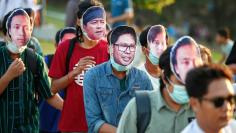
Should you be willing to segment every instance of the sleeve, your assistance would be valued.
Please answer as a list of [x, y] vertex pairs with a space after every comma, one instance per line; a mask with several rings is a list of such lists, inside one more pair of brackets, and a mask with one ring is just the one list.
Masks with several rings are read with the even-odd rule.
[[95, 87], [96, 83], [95, 74], [93, 71], [93, 68], [89, 70], [85, 75], [83, 87], [84, 87], [84, 101], [85, 107], [86, 119], [88, 124], [89, 132], [93, 132], [98, 133], [98, 132], [100, 128], [105, 122], [103, 119], [102, 110], [100, 106], [98, 98], [96, 94]]
[[50, 90], [50, 81], [47, 75], [47, 71], [45, 63], [43, 60], [43, 58], [41, 56], [37, 55], [38, 59], [37, 65], [40, 70], [38, 70], [38, 81], [35, 82], [39, 83], [37, 85], [39, 86], [38, 89], [39, 92], [41, 97], [42, 96], [45, 99], [49, 98], [53, 95], [52, 94]]
[[65, 43], [69, 43], [69, 41], [65, 41], [61, 43], [58, 47], [52, 60], [52, 61], [49, 71], [49, 77], [54, 78], [60, 78], [66, 74], [66, 54], [68, 50], [69, 47], [66, 47], [67, 44]]
[[137, 133], [137, 125], [136, 127], [137, 120], [137, 116], [136, 101], [134, 97], [133, 99], [131, 99], [129, 103], [127, 105], [123, 113], [119, 122], [118, 128], [117, 129], [117, 133]]
[[127, 12], [133, 12], [133, 5], [132, 0], [125, 0], [124, 7], [124, 11]]
[[236, 53], [235, 55], [236, 51], [236, 41], [235, 41], [231, 51], [227, 59], [225, 64], [227, 65], [234, 64], [236, 63]]

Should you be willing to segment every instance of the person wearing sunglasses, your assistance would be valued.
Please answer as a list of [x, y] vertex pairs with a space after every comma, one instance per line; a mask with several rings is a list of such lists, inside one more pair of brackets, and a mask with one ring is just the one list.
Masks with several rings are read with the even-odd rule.
[[186, 80], [186, 84], [187, 92], [190, 98], [190, 104], [192, 108], [196, 115], [196, 119], [191, 122], [181, 133], [220, 133], [218, 132], [227, 133], [236, 133], [236, 121], [232, 119], [235, 106], [236, 95], [233, 89], [232, 82], [232, 74], [229, 68], [223, 66], [217, 65], [211, 64], [213, 65], [205, 65], [201, 67], [191, 70], [187, 75]]

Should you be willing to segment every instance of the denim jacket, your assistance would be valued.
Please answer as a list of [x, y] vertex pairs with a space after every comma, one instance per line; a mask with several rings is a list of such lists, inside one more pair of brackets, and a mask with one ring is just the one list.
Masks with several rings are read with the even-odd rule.
[[133, 67], [127, 71], [126, 78], [126, 90], [122, 92], [120, 88], [120, 84], [119, 80], [112, 72], [112, 67], [110, 61], [109, 61], [90, 69], [85, 75], [84, 82], [84, 98], [86, 117], [89, 129], [89, 133], [98, 132], [99, 128], [105, 123], [107, 123], [117, 127], [121, 116], [124, 109], [128, 103], [135, 95], [135, 91], [142, 90], [152, 90], [152, 85], [150, 80], [144, 72]]

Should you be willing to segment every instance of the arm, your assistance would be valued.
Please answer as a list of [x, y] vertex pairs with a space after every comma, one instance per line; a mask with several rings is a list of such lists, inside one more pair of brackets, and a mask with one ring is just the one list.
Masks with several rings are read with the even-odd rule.
[[78, 63], [78, 67], [77, 65], [76, 68], [68, 73], [68, 74], [60, 78], [52, 78], [52, 82], [51, 89], [52, 93], [54, 93], [54, 94], [65, 88], [71, 83], [73, 82], [75, 78], [78, 74], [82, 73], [82, 71], [89, 68], [88, 64], [89, 65], [91, 65], [95, 64], [94, 57], [88, 56], [85, 57], [80, 59]]
[[96, 93], [96, 87], [97, 83], [95, 77], [96, 79], [96, 74], [94, 68], [91, 68], [85, 75], [83, 84], [84, 90], [84, 102], [85, 106], [86, 118], [88, 125], [89, 131], [87, 132], [94, 132], [96, 133], [101, 132], [105, 132], [109, 130], [109, 132], [112, 131], [114, 131], [114, 128], [110, 125], [106, 124], [106, 122], [104, 119], [103, 113], [100, 105], [99, 100]]
[[23, 62], [20, 58], [16, 58], [9, 67], [7, 71], [5, 73], [0, 79], [0, 95], [2, 94], [12, 80], [16, 77], [17, 77], [22, 74], [25, 70], [25, 66]]
[[108, 22], [112, 24], [113, 23], [121, 21], [127, 21], [133, 18], [134, 16], [133, 11], [130, 11], [126, 12], [120, 16], [114, 17], [112, 18], [108, 18]]
[[134, 98], [128, 103], [128, 104], [125, 109], [122, 115], [117, 129], [117, 133], [137, 133], [137, 125], [136, 127], [137, 119], [136, 121], [137, 117], [136, 102]]
[[48, 104], [49, 104], [55, 108], [61, 111], [62, 111], [63, 105], [63, 100], [59, 95], [58, 93], [54, 95], [46, 100]]

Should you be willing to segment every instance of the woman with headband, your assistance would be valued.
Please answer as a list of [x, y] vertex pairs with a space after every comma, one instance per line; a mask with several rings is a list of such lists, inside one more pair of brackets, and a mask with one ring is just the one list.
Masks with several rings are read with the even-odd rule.
[[[105, 11], [101, 4], [94, 0], [87, 0], [85, 1], [81, 1], [77, 15], [77, 33], [76, 38], [62, 42], [57, 49], [55, 54], [49, 71], [49, 75], [52, 79], [52, 91], [55, 93], [61, 90], [65, 90], [65, 100], [59, 124], [59, 130], [63, 132], [87, 132], [88, 130], [87, 124], [85, 116], [84, 104], [83, 95], [83, 83], [84, 75], [88, 69], [95, 66], [108, 60], [107, 42], [101, 39], [104, 38], [106, 29], [106, 18]], [[69, 61], [69, 69], [67, 66], [67, 52], [73, 47]]]
[[[38, 96], [37, 94], [39, 94], [41, 98], [47, 99], [48, 103], [61, 110], [63, 105], [63, 100], [57, 95], [52, 95], [50, 88], [50, 84], [47, 75], [44, 63], [42, 57], [37, 54], [33, 52], [29, 52], [29, 49], [27, 49], [27, 44], [31, 36], [30, 31], [30, 19], [27, 13], [23, 9], [19, 8], [12, 11], [8, 18], [6, 22], [7, 36], [8, 36], [7, 45], [0, 48], [0, 101], [0, 132], [6, 133], [9, 132], [26, 132], [39, 133], [39, 114], [37, 102]], [[36, 78], [31, 68], [29, 56], [35, 56], [35, 60], [37, 68], [37, 83], [35, 82]], [[33, 54], [35, 55], [28, 55]]]
[[[137, 99], [132, 99], [127, 106], [121, 118], [118, 128], [118, 133], [167, 133], [179, 133], [193, 120], [195, 116], [193, 111], [189, 105], [189, 98], [185, 86], [185, 78], [188, 71], [201, 65], [202, 65], [200, 51], [198, 44], [194, 40], [194, 39], [188, 36], [184, 36], [179, 39], [176, 42], [173, 46], [168, 48], [164, 51], [160, 57], [159, 64], [162, 73], [160, 81], [160, 88], [156, 91], [148, 93], [148, 97], [150, 100], [150, 104], [149, 113], [144, 113], [142, 119], [140, 119], [141, 115], [137, 112], [140, 112], [136, 109], [140, 106], [143, 108], [147, 108], [147, 105], [139, 105], [137, 102]], [[146, 117], [150, 116], [149, 119]]]

